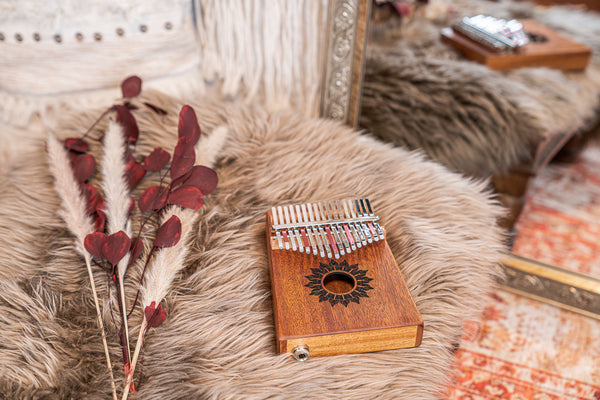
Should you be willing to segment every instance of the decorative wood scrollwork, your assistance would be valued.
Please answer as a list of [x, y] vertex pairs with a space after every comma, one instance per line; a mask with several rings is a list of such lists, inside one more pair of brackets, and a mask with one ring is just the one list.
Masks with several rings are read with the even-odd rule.
[[321, 106], [321, 115], [326, 118], [340, 119], [355, 126], [358, 115], [358, 105], [360, 94], [360, 87], [362, 75], [362, 66], [364, 43], [366, 36], [366, 27], [368, 19], [369, 2], [362, 0], [330, 0], [329, 9], [329, 37], [323, 76]]

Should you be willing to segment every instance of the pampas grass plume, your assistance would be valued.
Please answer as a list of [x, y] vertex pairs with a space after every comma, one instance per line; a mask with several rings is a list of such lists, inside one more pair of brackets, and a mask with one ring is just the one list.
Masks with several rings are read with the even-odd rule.
[[83, 256], [85, 260], [97, 315], [97, 320], [101, 335], [110, 377], [113, 399], [117, 399], [113, 373], [106, 339], [106, 335], [103, 323], [91, 265], [91, 257], [84, 246], [85, 237], [94, 231], [94, 225], [91, 217], [87, 214], [86, 200], [82, 194], [71, 167], [67, 151], [62, 144], [52, 134], [47, 137], [47, 149], [49, 168], [54, 177], [54, 183], [55, 189], [61, 201], [61, 208], [58, 213], [66, 223], [68, 228], [76, 238], [75, 242], [76, 250]]
[[[104, 193], [108, 235], [113, 234], [122, 230], [131, 238], [131, 223], [129, 219], [129, 213], [131, 202], [129, 187], [125, 177], [126, 165], [125, 156], [127, 148], [121, 125], [114, 121], [110, 121], [104, 136], [104, 152], [102, 162], [102, 186]], [[124, 277], [130, 258], [129, 252], [117, 264], [119, 290], [122, 315], [122, 321], [125, 337], [125, 343], [128, 362], [130, 358], [129, 329], [127, 319], [127, 305], [124, 290]]]
[[65, 222], [68, 228], [76, 238], [76, 249], [78, 253], [85, 257], [89, 257], [89, 253], [84, 249], [84, 241], [86, 236], [94, 231], [94, 224], [87, 212], [86, 201], [82, 194], [71, 167], [67, 152], [62, 143], [57, 140], [53, 135], [49, 135], [47, 141], [47, 149], [49, 168], [54, 177], [54, 183], [55, 189], [61, 201], [61, 207], [59, 214]]

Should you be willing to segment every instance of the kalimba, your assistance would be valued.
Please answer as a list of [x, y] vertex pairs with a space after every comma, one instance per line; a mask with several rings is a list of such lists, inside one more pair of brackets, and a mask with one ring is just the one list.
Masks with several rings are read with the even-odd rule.
[[379, 223], [379, 217], [374, 214], [369, 199], [341, 200], [273, 207], [267, 214], [267, 235], [278, 353], [290, 353], [301, 362], [312, 356], [358, 353], [413, 347], [420, 345], [423, 329], [423, 322], [386, 240], [385, 230]]
[[591, 58], [592, 51], [590, 47], [575, 41], [531, 19], [520, 20], [524, 30], [532, 39], [529, 43], [514, 51], [506, 52], [490, 49], [490, 42], [485, 41], [482, 36], [477, 40], [473, 40], [474, 36], [465, 34], [465, 26], [459, 26], [444, 28], [441, 32], [441, 37], [443, 41], [462, 53], [468, 59], [481, 63], [494, 70], [506, 70], [523, 67], [545, 67], [563, 70], [582, 70], [586, 68]]

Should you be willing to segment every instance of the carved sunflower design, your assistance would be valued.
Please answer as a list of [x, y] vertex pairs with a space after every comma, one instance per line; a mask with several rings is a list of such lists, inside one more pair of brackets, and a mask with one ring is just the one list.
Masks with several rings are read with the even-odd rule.
[[334, 306], [339, 303], [347, 307], [349, 303], [354, 302], [358, 304], [361, 297], [369, 297], [367, 291], [373, 289], [369, 284], [373, 279], [366, 276], [368, 270], [360, 270], [357, 264], [349, 265], [346, 259], [339, 263], [331, 259], [330, 264], [320, 263], [319, 268], [311, 268], [312, 274], [305, 276], [309, 282], [303, 286], [313, 289], [309, 295], [314, 295], [319, 297], [319, 302], [328, 301]]

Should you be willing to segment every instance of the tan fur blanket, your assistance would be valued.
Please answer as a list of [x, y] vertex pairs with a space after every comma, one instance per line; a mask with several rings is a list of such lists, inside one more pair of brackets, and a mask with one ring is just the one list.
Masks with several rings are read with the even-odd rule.
[[[475, 176], [485, 176], [504, 172], [530, 157], [536, 145], [546, 136], [558, 133], [578, 133], [588, 129], [599, 120], [600, 92], [600, 14], [592, 12], [586, 13], [564, 7], [536, 8], [527, 2], [472, 0], [449, 2], [442, 8], [443, 0], [435, 0], [399, 27], [388, 19], [375, 28], [375, 34], [368, 43], [360, 125], [382, 139], [409, 149], [422, 149], [429, 157], [456, 171]], [[478, 63], [466, 60], [440, 40], [440, 30], [465, 15], [472, 16], [481, 13], [500, 18], [532, 18], [592, 48], [594, 56], [585, 72], [565, 72], [544, 68], [522, 68], [504, 72], [493, 71]]]
[[[438, 398], [451, 377], [454, 345], [459, 341], [463, 322], [480, 310], [484, 296], [496, 277], [495, 266], [502, 250], [502, 234], [495, 224], [502, 212], [480, 183], [471, 182], [413, 153], [386, 145], [334, 121], [311, 119], [288, 113], [270, 114], [259, 108], [199, 101], [193, 103], [203, 130], [209, 134], [219, 126], [228, 126], [229, 136], [215, 164], [220, 180], [217, 190], [207, 197], [183, 274], [178, 277], [164, 305], [168, 314], [164, 324], [148, 333], [143, 356], [143, 380], [136, 398], [145, 399], [431, 399]], [[345, 196], [369, 196], [388, 233], [388, 241], [425, 322], [424, 337], [420, 348], [316, 358], [298, 364], [286, 355], [276, 355], [265, 236], [265, 212], [274, 204], [339, 198]], [[57, 214], [58, 203], [41, 142], [35, 153], [18, 155], [0, 178], [0, 398], [63, 398], [107, 399], [110, 395], [107, 372], [84, 262], [75, 254], [72, 237]], [[159, 116], [142, 107], [135, 112], [141, 131], [137, 152], [145, 154], [159, 144], [172, 151], [177, 133], [177, 116], [182, 103], [155, 94], [149, 101], [166, 109], [167, 116]], [[79, 136], [101, 112], [89, 111], [65, 116], [58, 134], [62, 137]], [[123, 382], [120, 346], [108, 311], [104, 316], [116, 379]], [[110, 304], [106, 278], [98, 269], [95, 281], [105, 307]], [[141, 266], [136, 264], [126, 280], [128, 300], [130, 305]], [[132, 327], [140, 326], [140, 308], [129, 320]]]

